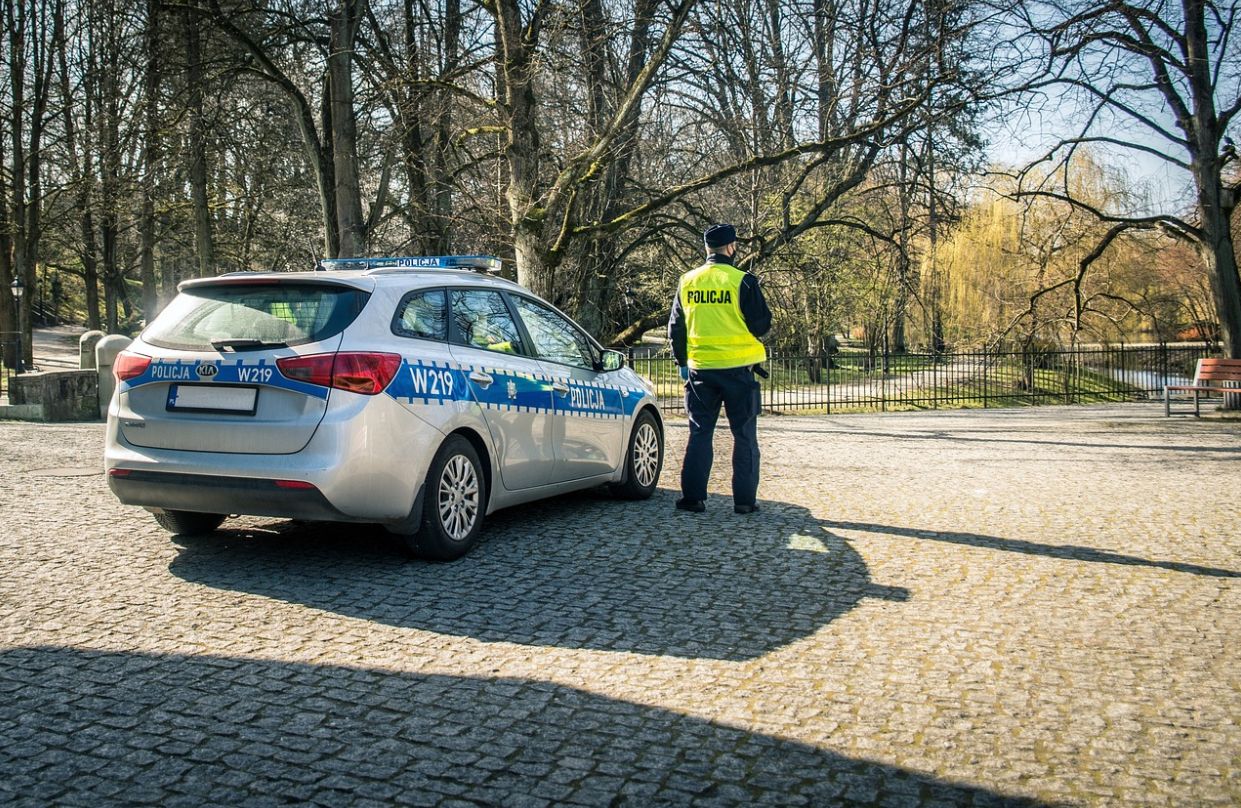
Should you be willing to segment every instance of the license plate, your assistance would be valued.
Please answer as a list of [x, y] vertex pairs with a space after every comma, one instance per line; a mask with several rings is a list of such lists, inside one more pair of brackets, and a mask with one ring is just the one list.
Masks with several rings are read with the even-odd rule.
[[170, 411], [226, 413], [244, 415], [254, 415], [256, 411], [258, 389], [255, 387], [213, 384], [207, 385], [181, 384], [172, 384], [169, 390], [166, 409]]

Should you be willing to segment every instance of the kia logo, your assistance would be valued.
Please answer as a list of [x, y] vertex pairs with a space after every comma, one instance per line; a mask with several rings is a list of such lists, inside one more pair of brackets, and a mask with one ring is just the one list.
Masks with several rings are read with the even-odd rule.
[[197, 366], [196, 371], [197, 375], [204, 378], [214, 377], [218, 372], [218, 368], [212, 364], [202, 364]]

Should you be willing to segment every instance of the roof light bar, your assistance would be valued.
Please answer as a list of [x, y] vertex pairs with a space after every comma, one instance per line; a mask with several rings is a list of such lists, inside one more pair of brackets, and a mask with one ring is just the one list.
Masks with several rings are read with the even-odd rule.
[[493, 273], [500, 272], [501, 260], [495, 256], [469, 255], [467, 256], [421, 256], [321, 259], [316, 267], [320, 270], [356, 270], [360, 271], [384, 269], [470, 269]]

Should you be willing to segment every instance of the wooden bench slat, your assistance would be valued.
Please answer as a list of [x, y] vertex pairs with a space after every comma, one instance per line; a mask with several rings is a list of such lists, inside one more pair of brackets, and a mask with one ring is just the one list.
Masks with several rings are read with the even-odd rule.
[[1224, 395], [1241, 395], [1241, 386], [1230, 386], [1241, 382], [1241, 359], [1204, 358], [1198, 360], [1192, 385], [1164, 385], [1165, 415], [1170, 415], [1170, 406], [1171, 400], [1169, 393], [1173, 391], [1194, 393], [1195, 415], [1198, 415], [1199, 392], [1212, 392]]
[[1241, 387], [1221, 387], [1218, 385], [1168, 385], [1168, 390], [1226, 390], [1232, 392], [1241, 392]]
[[1217, 359], [1203, 359], [1198, 362], [1195, 375], [1195, 382], [1204, 381], [1236, 381], [1241, 380], [1241, 360]]
[[1233, 392], [1241, 394], [1241, 387], [1225, 387], [1209, 385], [1168, 385], [1165, 389], [1172, 390], [1192, 391], [1195, 390], [1219, 390], [1227, 392]]

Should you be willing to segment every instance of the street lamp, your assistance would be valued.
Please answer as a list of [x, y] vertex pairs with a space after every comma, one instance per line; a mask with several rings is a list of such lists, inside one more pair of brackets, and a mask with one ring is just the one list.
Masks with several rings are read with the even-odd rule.
[[20, 301], [25, 288], [20, 276], [14, 279], [10, 286], [14, 300], [15, 314], [16, 348], [16, 359], [14, 367], [16, 373], [20, 374], [24, 371], [23, 362], [23, 355], [21, 341], [22, 330], [21, 327], [21, 306]]

